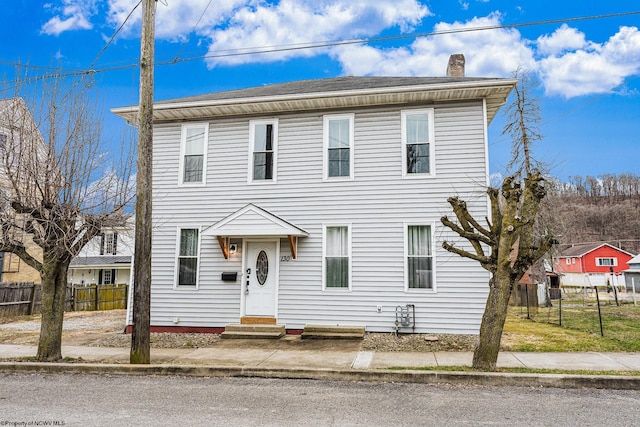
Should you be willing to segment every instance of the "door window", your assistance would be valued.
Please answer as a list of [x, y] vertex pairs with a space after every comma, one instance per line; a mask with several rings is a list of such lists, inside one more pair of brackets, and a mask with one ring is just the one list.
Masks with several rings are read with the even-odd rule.
[[256, 264], [256, 278], [260, 286], [263, 286], [267, 280], [269, 267], [268, 264], [268, 257], [267, 253], [262, 249], [257, 255]]

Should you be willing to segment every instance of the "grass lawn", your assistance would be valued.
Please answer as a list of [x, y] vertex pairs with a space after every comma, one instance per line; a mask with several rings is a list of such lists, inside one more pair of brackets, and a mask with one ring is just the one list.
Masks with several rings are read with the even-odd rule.
[[604, 337], [600, 335], [600, 330], [597, 305], [589, 304], [565, 304], [562, 308], [562, 326], [559, 326], [559, 314], [558, 307], [538, 309], [537, 313], [531, 313], [531, 319], [526, 319], [526, 312], [519, 307], [511, 307], [505, 325], [501, 346], [502, 350], [517, 351], [555, 352], [564, 351], [590, 351], [633, 352], [640, 351], [640, 307], [627, 304], [621, 306], [605, 305], [601, 308]]

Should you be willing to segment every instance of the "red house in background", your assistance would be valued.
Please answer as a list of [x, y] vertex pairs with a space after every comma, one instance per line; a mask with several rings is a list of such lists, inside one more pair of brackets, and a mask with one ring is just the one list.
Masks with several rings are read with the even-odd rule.
[[554, 271], [561, 275], [561, 286], [591, 286], [596, 285], [601, 286], [606, 284], [607, 280], [611, 280], [614, 285], [618, 285], [618, 276], [629, 267], [628, 263], [634, 255], [607, 243], [595, 243], [591, 244], [575, 245], [564, 250], [558, 255], [554, 257]]

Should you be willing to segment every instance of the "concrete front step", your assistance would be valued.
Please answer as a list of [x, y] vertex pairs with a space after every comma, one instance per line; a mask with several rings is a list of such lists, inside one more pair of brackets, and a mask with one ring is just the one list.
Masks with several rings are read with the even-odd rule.
[[221, 334], [221, 338], [226, 339], [278, 339], [284, 336], [286, 332], [285, 329], [285, 325], [246, 324], [230, 324], [225, 327], [225, 331]]
[[363, 326], [324, 325], [305, 325], [302, 335], [302, 339], [363, 339], [365, 334], [365, 327]]

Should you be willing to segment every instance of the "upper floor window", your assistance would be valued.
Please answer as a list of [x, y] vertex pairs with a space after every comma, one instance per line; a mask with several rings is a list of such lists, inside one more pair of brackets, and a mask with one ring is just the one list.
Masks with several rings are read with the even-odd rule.
[[354, 114], [345, 114], [343, 115], [336, 115], [324, 116], [323, 124], [324, 128], [323, 132], [324, 144], [324, 178], [353, 178], [354, 138]]
[[606, 266], [610, 267], [617, 266], [617, 258], [596, 258], [596, 265], [599, 266]]
[[324, 232], [324, 256], [323, 260], [324, 268], [324, 287], [335, 289], [348, 289], [350, 285], [350, 226], [326, 226]]
[[118, 234], [115, 232], [109, 232], [101, 235], [100, 255], [117, 255], [117, 250]]
[[403, 159], [403, 176], [415, 176], [419, 174], [425, 175], [427, 174], [434, 175], [434, 130], [433, 109], [422, 109], [420, 110], [408, 110], [402, 111], [401, 116]]
[[199, 255], [199, 230], [196, 228], [185, 228], [179, 230], [178, 243], [177, 276], [177, 286], [197, 286]]
[[208, 123], [202, 124], [186, 124], [182, 126], [181, 159], [180, 183], [205, 183], [206, 159], [208, 135]]
[[251, 121], [250, 130], [250, 181], [255, 181], [276, 180], [276, 161], [277, 145], [278, 123], [277, 119], [267, 121]]
[[407, 251], [406, 261], [407, 289], [433, 289], [434, 285], [434, 278], [431, 225], [410, 225], [406, 227], [406, 237]]

